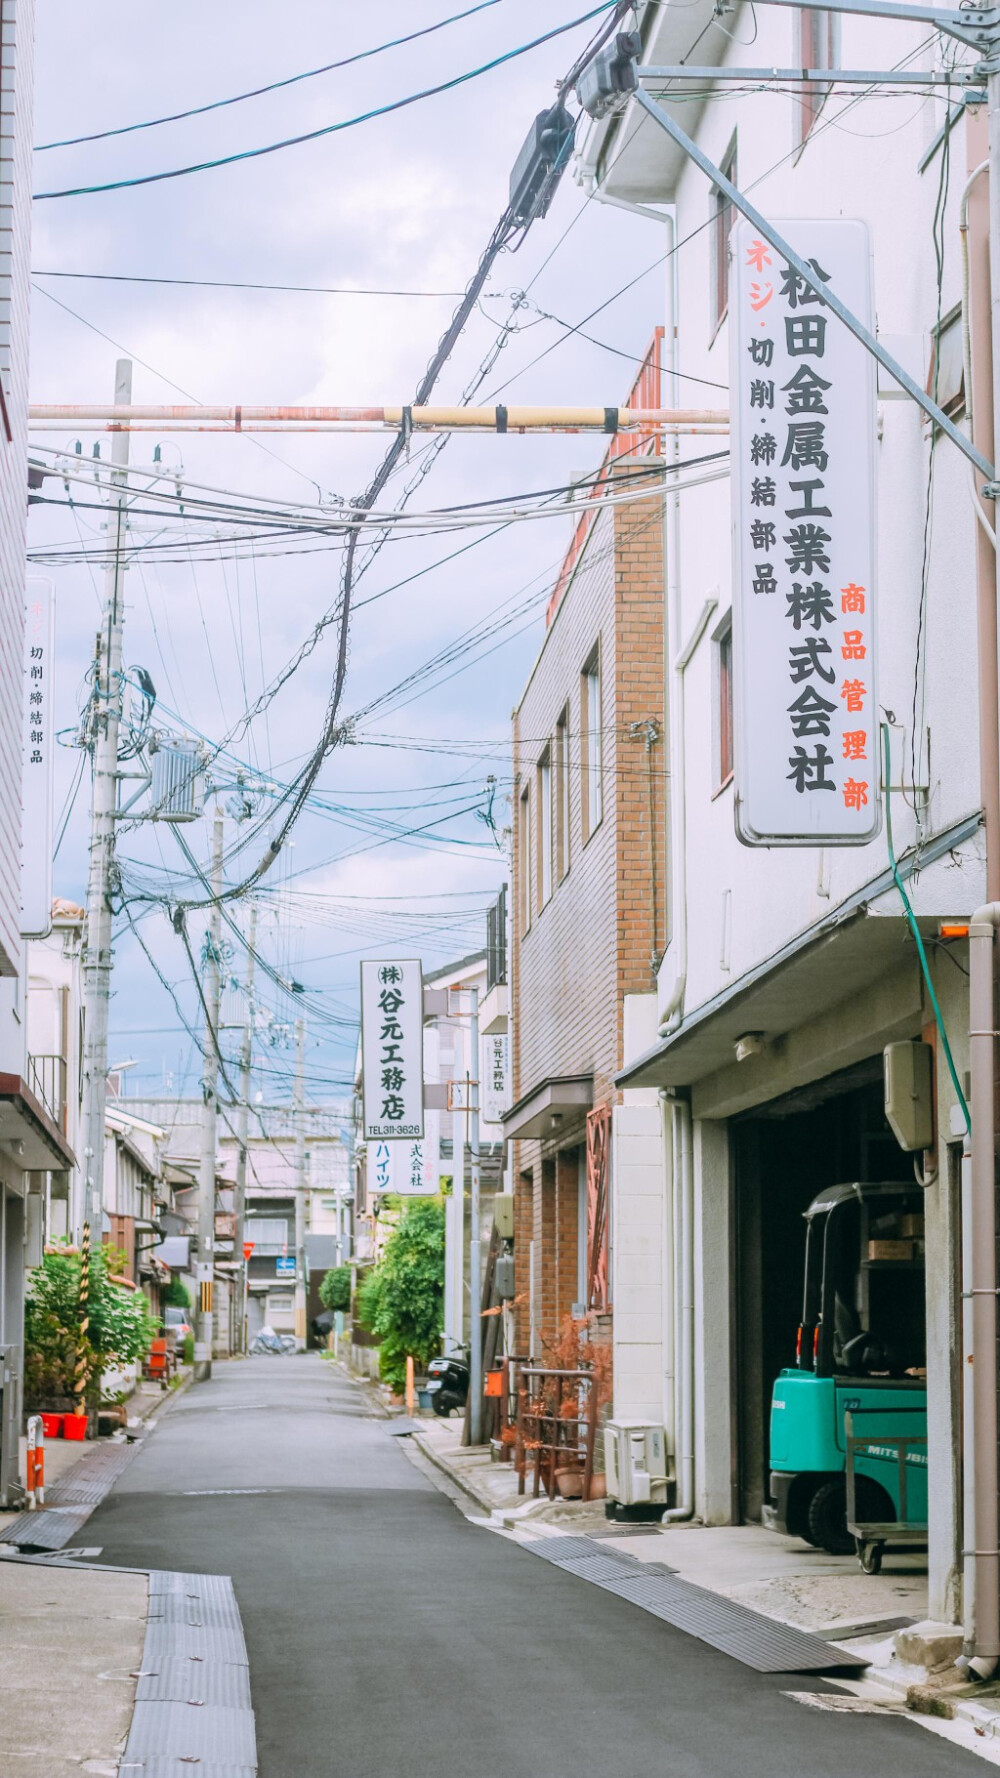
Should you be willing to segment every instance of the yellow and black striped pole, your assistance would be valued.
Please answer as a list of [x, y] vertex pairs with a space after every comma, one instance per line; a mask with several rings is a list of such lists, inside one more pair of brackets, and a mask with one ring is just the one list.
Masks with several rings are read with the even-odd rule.
[[86, 1413], [86, 1390], [89, 1377], [89, 1364], [86, 1350], [87, 1336], [89, 1329], [90, 1263], [90, 1225], [87, 1221], [83, 1225], [80, 1254], [81, 1258], [79, 1282], [79, 1339], [75, 1364], [74, 1387], [76, 1414], [81, 1415]]

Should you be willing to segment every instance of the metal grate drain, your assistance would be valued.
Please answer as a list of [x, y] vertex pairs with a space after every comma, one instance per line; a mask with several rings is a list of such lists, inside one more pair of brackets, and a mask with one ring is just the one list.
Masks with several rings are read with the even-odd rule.
[[879, 1700], [846, 1693], [817, 1693], [786, 1691], [782, 1695], [802, 1705], [819, 1710], [842, 1713], [872, 1715], [911, 1715], [905, 1700]]
[[95, 1506], [101, 1502], [141, 1447], [141, 1442], [137, 1442], [97, 1446], [86, 1452], [66, 1475], [46, 1488], [47, 1502], [45, 1507], [34, 1513], [25, 1513], [0, 1533], [0, 1540], [26, 1551], [60, 1551], [81, 1529]]
[[231, 1580], [224, 1576], [152, 1571], [149, 1576], [149, 1614], [135, 1706], [126, 1749], [119, 1766], [120, 1778], [189, 1778], [193, 1770], [202, 1778], [256, 1778], [256, 1746], [246, 1649]]
[[[759, 1672], [796, 1672], [861, 1671], [869, 1662], [829, 1644], [817, 1636], [765, 1616], [733, 1600], [714, 1594], [657, 1565], [648, 1565], [613, 1551], [595, 1560], [591, 1545], [570, 1537], [525, 1541], [521, 1547], [611, 1592]], [[564, 1545], [561, 1552], [551, 1546]]]

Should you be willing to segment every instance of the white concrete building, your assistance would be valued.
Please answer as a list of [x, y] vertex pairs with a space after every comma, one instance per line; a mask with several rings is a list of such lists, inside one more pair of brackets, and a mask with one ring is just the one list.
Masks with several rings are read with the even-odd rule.
[[[941, 1054], [926, 986], [891, 872], [886, 828], [867, 846], [747, 850], [735, 836], [733, 766], [732, 554], [728, 479], [721, 477], [665, 499], [670, 828], [665, 948], [655, 997], [632, 1009], [633, 1048], [618, 1086], [660, 1090], [660, 1106], [636, 1107], [616, 1152], [613, 1217], [617, 1412], [665, 1422], [674, 1458], [678, 1501], [710, 1524], [760, 1518], [768, 1493], [768, 1405], [775, 1375], [792, 1363], [801, 1295], [803, 1210], [818, 1190], [839, 1179], [903, 1178], [910, 1164], [889, 1135], [881, 1110], [882, 1048], [889, 1040], [922, 1037], [937, 1048], [936, 1174], [925, 1193], [931, 1615], [954, 1621], [961, 1611], [960, 1318], [960, 1203], [964, 1118]], [[974, 515], [970, 467], [948, 440], [931, 445], [929, 424], [880, 370], [877, 441], [879, 702], [891, 736], [891, 823], [961, 1080], [968, 1065], [967, 947], [937, 943], [939, 920], [966, 918], [987, 897], [984, 821], [998, 811], [981, 787], [977, 674], [977, 590], [991, 581], [993, 556]], [[950, 416], [966, 414], [960, 203], [969, 172], [985, 158], [985, 120], [933, 93], [854, 89], [743, 90], [704, 79], [665, 96], [673, 115], [770, 220], [860, 218], [870, 228], [878, 334], [921, 385], [933, 387]], [[589, 128], [577, 172], [596, 197], [638, 209], [635, 225], [664, 250], [668, 364], [663, 404], [728, 409], [728, 243], [733, 214], [726, 199], [634, 103]], [[940, 65], [941, 43], [921, 26], [772, 7], [715, 14], [709, 0], [637, 7], [646, 64], [929, 69]], [[990, 388], [988, 314], [978, 307], [986, 229], [984, 181], [970, 196], [974, 386]], [[680, 440], [681, 461], [724, 448], [725, 439]], [[936, 206], [942, 278], [937, 284], [934, 241]]]
[[[74, 903], [57, 899], [53, 904], [51, 931], [46, 938], [30, 940], [27, 947], [27, 1077], [29, 1086], [59, 1128], [75, 1156], [79, 1153], [82, 1072], [81, 1061], [83, 1005], [81, 956], [85, 921], [84, 911]], [[78, 1239], [82, 1217], [82, 1198], [78, 1166], [48, 1173], [45, 1191], [45, 1239]]]
[[25, 1008], [26, 973], [22, 929], [22, 844], [50, 844], [50, 836], [22, 832], [25, 654], [28, 374], [34, 9], [31, 0], [5, 0], [0, 13], [0, 471], [0, 795], [0, 1507], [19, 1497], [18, 1442], [22, 1395], [23, 1314], [25, 1269], [41, 1258], [43, 1183], [46, 1172], [71, 1168], [74, 1158], [64, 1135], [28, 1083]]

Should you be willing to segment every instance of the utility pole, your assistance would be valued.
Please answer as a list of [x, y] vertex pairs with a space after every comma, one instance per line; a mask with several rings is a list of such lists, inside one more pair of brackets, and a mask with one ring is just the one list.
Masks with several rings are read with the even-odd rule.
[[295, 1337], [299, 1348], [305, 1350], [308, 1286], [305, 1240], [306, 1200], [305, 1078], [304, 1073], [305, 1038], [306, 1029], [305, 1020], [300, 1018], [296, 1024], [297, 1058], [294, 1088], [295, 1123]]
[[240, 1093], [238, 1117], [238, 1147], [236, 1189], [236, 1214], [234, 1252], [240, 1267], [237, 1349], [241, 1353], [246, 1351], [246, 1331], [248, 1262], [243, 1256], [246, 1221], [246, 1186], [248, 1151], [249, 1102], [251, 1087], [253, 1019], [253, 995], [257, 918], [257, 901], [252, 898], [250, 904], [247, 963], [244, 988], [246, 1007], [240, 1062]]
[[475, 985], [470, 990], [471, 1002], [469, 1028], [470, 1048], [468, 1088], [469, 1107], [470, 1195], [470, 1294], [469, 1439], [471, 1446], [478, 1446], [482, 1440], [482, 1315], [481, 1311], [482, 1277], [480, 1189], [479, 1092], [480, 1061], [479, 1020], [479, 990]]
[[[102, 1227], [108, 1027], [112, 957], [112, 920], [110, 896], [114, 875], [115, 825], [118, 794], [118, 750], [122, 695], [122, 640], [124, 609], [124, 578], [123, 547], [127, 523], [127, 472], [130, 444], [129, 431], [115, 432], [112, 444], [113, 482], [116, 492], [109, 522], [109, 563], [106, 573], [105, 608], [97, 646], [92, 709], [93, 767], [87, 926], [83, 963], [84, 1007], [83, 1102], [83, 1180], [82, 1225], [91, 1227], [99, 1245]], [[132, 362], [121, 358], [115, 366], [115, 406], [129, 406], [132, 392]]]
[[[221, 906], [217, 899], [212, 906], [206, 950], [202, 1137], [198, 1185], [198, 1263], [199, 1299], [196, 1331], [194, 1376], [198, 1382], [211, 1377], [212, 1352], [215, 1221], [215, 1191], [217, 1144], [218, 1042], [220, 991]], [[217, 805], [214, 813], [211, 879], [213, 897], [220, 897], [223, 887], [223, 843], [224, 815]]]

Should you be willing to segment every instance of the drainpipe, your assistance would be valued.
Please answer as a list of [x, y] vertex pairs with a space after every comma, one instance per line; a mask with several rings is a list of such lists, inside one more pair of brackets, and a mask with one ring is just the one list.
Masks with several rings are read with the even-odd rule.
[[694, 1514], [694, 1234], [692, 1128], [690, 1103], [676, 1098], [669, 1101], [672, 1109], [674, 1372], [673, 1433], [676, 1475], [676, 1506], [664, 1513], [663, 1523], [689, 1520]]
[[[997, 620], [996, 537], [979, 497], [977, 478], [973, 475], [968, 489], [978, 523], [976, 535], [977, 639], [980, 778], [986, 842], [987, 901], [1000, 900], [1000, 835], [997, 830], [1000, 807], [1000, 737], [998, 731]], [[988, 160], [981, 160], [970, 172], [960, 198], [960, 231], [962, 274], [962, 345], [967, 419], [972, 440], [988, 454], [993, 440], [993, 392], [991, 366], [990, 307], [991, 296], [988, 222], [969, 212], [975, 186], [988, 167]]]
[[964, 1412], [971, 1425], [972, 1477], [966, 1476], [966, 1495], [972, 1512], [963, 1529], [965, 1555], [963, 1601], [966, 1658], [979, 1677], [990, 1677], [1000, 1656], [1000, 1526], [998, 1520], [997, 1310], [996, 1195], [994, 1075], [995, 1042], [994, 943], [1000, 920], [1000, 902], [993, 901], [976, 909], [969, 927], [970, 985], [970, 1057], [972, 1100], [969, 1285], [972, 1363], [965, 1366]]

